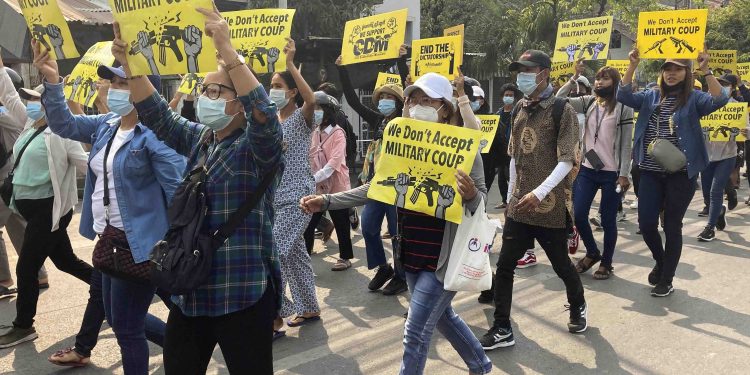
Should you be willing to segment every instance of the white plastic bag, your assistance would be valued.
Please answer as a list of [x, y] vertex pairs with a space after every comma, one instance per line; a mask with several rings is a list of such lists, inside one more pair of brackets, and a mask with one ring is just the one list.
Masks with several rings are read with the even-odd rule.
[[444, 289], [452, 291], [472, 291], [477, 292], [491, 289], [492, 283], [492, 269], [490, 263], [489, 254], [496, 232], [497, 225], [488, 218], [486, 214], [484, 201], [482, 200], [473, 216], [468, 209], [464, 209], [463, 219], [458, 228], [446, 271], [444, 279]]

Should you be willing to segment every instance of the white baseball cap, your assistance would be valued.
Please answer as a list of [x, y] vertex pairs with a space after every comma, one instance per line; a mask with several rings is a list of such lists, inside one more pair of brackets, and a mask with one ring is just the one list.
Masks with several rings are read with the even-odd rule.
[[408, 97], [415, 89], [421, 89], [428, 97], [435, 99], [444, 99], [450, 102], [453, 95], [453, 87], [448, 79], [436, 73], [427, 73], [419, 78], [415, 83], [404, 90], [404, 97]]
[[477, 86], [473, 86], [473, 94], [476, 98], [477, 97], [485, 98], [485, 93], [481, 87]]

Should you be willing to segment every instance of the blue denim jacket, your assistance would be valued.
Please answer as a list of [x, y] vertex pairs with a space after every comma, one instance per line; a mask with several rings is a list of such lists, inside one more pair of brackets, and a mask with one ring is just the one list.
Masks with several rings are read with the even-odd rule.
[[[186, 165], [186, 160], [158, 139], [152, 131], [139, 123], [124, 144], [115, 155], [113, 165], [115, 191], [126, 234], [135, 263], [147, 261], [154, 244], [162, 239], [168, 228], [167, 208], [176, 189], [182, 181], [182, 175]], [[113, 113], [94, 116], [72, 115], [67, 106], [63, 91], [63, 85], [45, 83], [45, 91], [42, 98], [42, 102], [46, 111], [48, 126], [55, 133], [62, 137], [91, 144], [92, 148], [89, 155], [89, 160], [106, 146], [121, 118]], [[96, 176], [89, 167], [86, 176], [82, 213], [79, 231], [84, 237], [94, 240], [96, 235], [93, 228], [92, 197]]]
[[[709, 162], [705, 141], [700, 122], [700, 118], [713, 112], [727, 104], [729, 99], [723, 92], [720, 97], [714, 98], [708, 93], [696, 91], [692, 91], [686, 104], [675, 111], [672, 118], [680, 147], [687, 157], [687, 171], [690, 179], [706, 168]], [[656, 90], [650, 90], [634, 93], [632, 91], [632, 85], [622, 85], [617, 91], [617, 101], [632, 108], [639, 113], [634, 132], [633, 160], [636, 164], [640, 164], [644, 158], [644, 145], [645, 135], [649, 119], [660, 101], [660, 92]]]

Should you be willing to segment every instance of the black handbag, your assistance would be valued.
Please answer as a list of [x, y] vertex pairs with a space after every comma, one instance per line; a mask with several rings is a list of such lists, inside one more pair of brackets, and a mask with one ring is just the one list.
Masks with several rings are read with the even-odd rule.
[[157, 288], [162, 289], [174, 295], [182, 295], [187, 294], [205, 284], [211, 273], [213, 255], [227, 240], [264, 195], [277, 174], [278, 166], [265, 176], [259, 186], [231, 216], [228, 221], [212, 232], [207, 232], [203, 228], [208, 209], [207, 202], [205, 156], [175, 192], [168, 214], [170, 227], [164, 238], [155, 245], [151, 254], [151, 281]]
[[37, 129], [27, 142], [21, 149], [18, 155], [15, 160], [13, 167], [4, 181], [2, 186], [0, 186], [0, 198], [5, 202], [6, 206], [10, 206], [11, 201], [13, 194], [13, 177], [15, 169], [17, 168], [23, 154], [26, 149], [33, 140], [47, 128], [47, 125], [43, 125], [43, 126]]

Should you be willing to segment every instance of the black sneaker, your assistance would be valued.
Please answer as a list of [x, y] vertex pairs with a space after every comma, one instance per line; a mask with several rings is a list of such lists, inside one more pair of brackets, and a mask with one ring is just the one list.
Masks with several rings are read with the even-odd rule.
[[568, 308], [570, 311], [570, 320], [568, 324], [568, 328], [570, 333], [580, 333], [584, 332], [587, 328], [587, 305], [584, 301], [584, 304], [576, 308], [568, 306]]
[[408, 290], [408, 287], [405, 280], [397, 276], [394, 276], [382, 291], [383, 295], [395, 295], [399, 294]]
[[698, 213], [698, 216], [701, 217], [707, 217], [709, 214], [709, 206], [704, 206], [703, 210]]
[[0, 326], [0, 328], [11, 328], [7, 332], [0, 336], [0, 349], [12, 347], [19, 344], [36, 339], [38, 336], [36, 332], [34, 326], [26, 329], [13, 326]]
[[485, 351], [492, 350], [497, 348], [508, 347], [513, 346], [515, 343], [512, 328], [493, 327], [479, 340], [482, 346]]
[[726, 227], [727, 223], [725, 215], [727, 210], [727, 206], [723, 205], [722, 209], [717, 222], [716, 224], [716, 228], [721, 231], [723, 231]]
[[368, 286], [368, 290], [375, 291], [383, 287], [383, 285], [391, 279], [395, 273], [393, 268], [390, 264], [386, 264], [378, 267], [376, 274], [370, 282]]
[[478, 298], [478, 303], [485, 304], [492, 304], [494, 300], [494, 290], [490, 289], [491, 290], [486, 290], [481, 292]]
[[731, 187], [727, 193], [728, 207], [729, 210], [733, 210], [738, 204], [738, 197], [736, 189], [732, 188]]
[[648, 276], [648, 283], [653, 286], [657, 285], [661, 277], [661, 272], [658, 266], [654, 266], [654, 267]]
[[706, 226], [703, 230], [698, 236], [698, 240], [704, 242], [708, 242], [712, 241], [715, 237], [715, 233], [714, 229], [710, 226]]
[[656, 297], [665, 297], [672, 293], [674, 291], [673, 287], [671, 283], [658, 283], [651, 291], [651, 296]]

